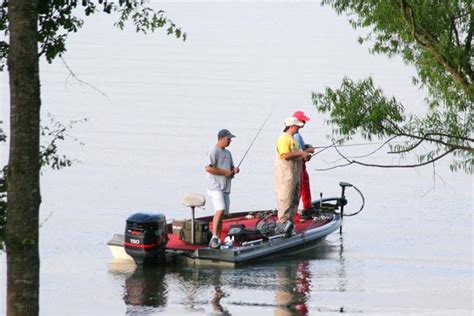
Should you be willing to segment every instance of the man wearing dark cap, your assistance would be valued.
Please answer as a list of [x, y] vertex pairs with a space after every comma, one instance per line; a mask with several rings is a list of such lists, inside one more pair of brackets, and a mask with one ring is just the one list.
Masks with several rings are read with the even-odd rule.
[[208, 162], [205, 168], [208, 176], [208, 194], [214, 207], [215, 213], [213, 220], [212, 234], [213, 234], [208, 247], [215, 248], [219, 248], [221, 244], [220, 235], [222, 227], [222, 223], [224, 215], [229, 214], [231, 185], [232, 178], [240, 171], [238, 167], [234, 167], [234, 163], [230, 151], [225, 148], [230, 145], [232, 137], [236, 137], [228, 129], [223, 129], [218, 132], [218, 139], [217, 144], [210, 149], [208, 157]]

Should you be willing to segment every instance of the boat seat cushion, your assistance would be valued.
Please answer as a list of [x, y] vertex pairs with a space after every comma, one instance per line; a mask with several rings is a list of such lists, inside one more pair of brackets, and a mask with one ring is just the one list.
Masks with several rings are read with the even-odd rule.
[[206, 200], [204, 196], [200, 194], [196, 193], [185, 193], [182, 200], [182, 204], [188, 207], [201, 207], [205, 205]]

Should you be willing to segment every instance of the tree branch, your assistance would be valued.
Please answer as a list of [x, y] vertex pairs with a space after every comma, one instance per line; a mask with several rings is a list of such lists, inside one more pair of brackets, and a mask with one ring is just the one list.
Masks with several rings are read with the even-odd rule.
[[[388, 134], [392, 134], [396, 136], [412, 138], [420, 140], [421, 141], [411, 149], [406, 151], [409, 151], [418, 146], [421, 142], [426, 141], [437, 143], [452, 148], [457, 149], [468, 150], [468, 151], [472, 150], [472, 147], [449, 143], [438, 139], [430, 138], [427, 136], [437, 136], [457, 139], [461, 141], [474, 142], [474, 139], [469, 137], [465, 137], [447, 134], [441, 133], [435, 133], [433, 132], [427, 133], [422, 136], [411, 134], [406, 132], [396, 124], [390, 120], [387, 119], [387, 122], [392, 125], [393, 130], [391, 131], [387, 129], [384, 125], [380, 124], [380, 128]], [[389, 152], [392, 153], [397, 153], [395, 152]]]
[[450, 15], [450, 19], [452, 31], [454, 34], [456, 42], [456, 46], [458, 47], [462, 45], [460, 43], [458, 31], [455, 24], [455, 17], [451, 16]]
[[317, 171], [327, 171], [335, 169], [344, 167], [348, 166], [352, 164], [352, 163], [353, 162], [341, 165], [337, 165], [332, 167], [326, 168], [317, 168], [313, 170]]
[[410, 147], [399, 151], [391, 151], [387, 153], [389, 154], [400, 154], [408, 152], [413, 150], [421, 144], [423, 143], [424, 139], [420, 139], [419, 141]]
[[[431, 134], [435, 136], [438, 134], [434, 133], [429, 133], [423, 136], [420, 136], [406, 133], [399, 134], [399, 136], [402, 136], [417, 139], [423, 141], [433, 142], [439, 144], [441, 144], [454, 150], [459, 149], [469, 151], [473, 151], [472, 147], [456, 144], [449, 143], [438, 139], [435, 139], [427, 137], [427, 135], [431, 135]], [[472, 140], [468, 138], [467, 140], [472, 141]], [[442, 134], [439, 135], [442, 136]]]
[[427, 136], [440, 136], [460, 139], [460, 140], [473, 142], [474, 140], [470, 138], [464, 137], [460, 137], [438, 133], [427, 133], [422, 136], [413, 135], [411, 134], [403, 133], [398, 136], [401, 136], [418, 139], [419, 141], [410, 147], [400, 151], [392, 151], [388, 154], [398, 154], [408, 152], [414, 149], [418, 146], [425, 141], [433, 142], [441, 144], [454, 149], [460, 149], [469, 151], [473, 148], [469, 146], [464, 146], [457, 144], [453, 144], [441, 141], [437, 139], [430, 138]]
[[400, 5], [402, 13], [402, 17], [407, 21], [411, 28], [411, 32], [413, 37], [417, 43], [426, 48], [441, 65], [452, 75], [454, 80], [459, 84], [466, 93], [470, 95], [473, 88], [467, 80], [463, 73], [457, 70], [445, 57], [439, 52], [437, 40], [431, 36], [428, 32], [418, 27], [413, 16], [413, 11], [409, 4], [404, 0], [400, 0]]
[[442, 154], [434, 158], [424, 162], [416, 164], [404, 165], [391, 165], [371, 164], [365, 163], [355, 160], [351, 160], [349, 159], [344, 155], [336, 148], [335, 148], [338, 153], [342, 158], [348, 162], [348, 163], [344, 165], [338, 166], [336, 167], [346, 166], [352, 164], [356, 164], [368, 167], [389, 168], [412, 168], [427, 165], [436, 161], [453, 152], [458, 149], [451, 148]]
[[[466, 38], [465, 44], [464, 48], [467, 56], [472, 56], [472, 51], [471, 53], [474, 28], [474, 23], [470, 23]], [[470, 79], [471, 83], [471, 85], [474, 79], [474, 70], [471, 63], [471, 59], [468, 59], [464, 62], [467, 63], [466, 67], [465, 67]], [[470, 16], [470, 20], [471, 22], [474, 18], [474, 10], [471, 10]]]
[[387, 140], [382, 143], [382, 145], [381, 145], [371, 152], [367, 154], [360, 156], [352, 156], [348, 158], [365, 158], [370, 156], [381, 150], [386, 145], [399, 136], [396, 135], [391, 137]]
[[109, 98], [109, 97], [106, 93], [89, 83], [78, 78], [68, 65], [62, 56], [60, 57], [64, 64], [70, 73], [70, 75], [80, 83], [84, 84], [101, 94], [106, 97]]

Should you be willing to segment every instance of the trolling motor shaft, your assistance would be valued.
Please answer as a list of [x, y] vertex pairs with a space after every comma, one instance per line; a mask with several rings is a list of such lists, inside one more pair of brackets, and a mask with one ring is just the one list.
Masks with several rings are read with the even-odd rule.
[[342, 233], [342, 223], [344, 215], [344, 207], [347, 203], [347, 201], [345, 197], [345, 191], [346, 187], [353, 187], [353, 185], [349, 183], [345, 182], [340, 182], [339, 184], [341, 187], [340, 207], [340, 209], [341, 220], [340, 233]]

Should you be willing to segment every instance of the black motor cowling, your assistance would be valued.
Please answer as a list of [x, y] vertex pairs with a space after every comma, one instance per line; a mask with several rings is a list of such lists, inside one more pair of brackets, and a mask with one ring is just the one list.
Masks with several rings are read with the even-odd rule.
[[168, 239], [165, 216], [161, 214], [136, 213], [128, 217], [126, 221], [125, 236], [124, 245], [126, 253], [132, 257], [138, 265], [142, 265], [146, 263], [158, 263], [165, 260], [165, 249]]

